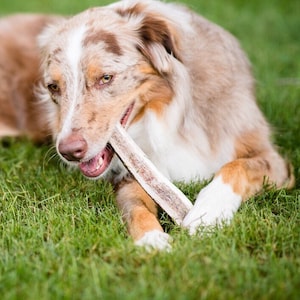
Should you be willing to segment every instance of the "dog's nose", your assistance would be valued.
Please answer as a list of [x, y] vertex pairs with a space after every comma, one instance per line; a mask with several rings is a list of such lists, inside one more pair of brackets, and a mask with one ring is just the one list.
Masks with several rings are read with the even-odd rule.
[[58, 150], [61, 155], [66, 159], [69, 161], [79, 161], [84, 158], [85, 155], [87, 151], [87, 142], [82, 136], [72, 135], [67, 138], [61, 141], [60, 142], [58, 146]]

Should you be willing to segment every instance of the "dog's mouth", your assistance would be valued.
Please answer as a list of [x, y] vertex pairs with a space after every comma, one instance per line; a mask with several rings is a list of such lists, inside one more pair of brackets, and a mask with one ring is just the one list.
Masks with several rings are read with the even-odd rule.
[[[109, 166], [114, 155], [114, 151], [110, 144], [108, 143], [103, 150], [90, 160], [82, 162], [79, 164], [79, 168], [83, 175], [90, 178], [96, 178], [103, 174], [107, 169]], [[124, 128], [125, 127], [132, 111], [134, 106], [133, 102], [127, 109], [122, 117], [120, 121], [120, 122]]]

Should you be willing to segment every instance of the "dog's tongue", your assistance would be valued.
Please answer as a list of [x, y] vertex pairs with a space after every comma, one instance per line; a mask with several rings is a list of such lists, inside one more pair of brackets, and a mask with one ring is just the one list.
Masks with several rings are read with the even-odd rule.
[[107, 147], [105, 149], [100, 152], [100, 153], [90, 160], [86, 162], [83, 162], [79, 164], [79, 168], [83, 174], [87, 177], [97, 177], [99, 176], [106, 170], [110, 163], [112, 159], [114, 153], [112, 149], [113, 148]]

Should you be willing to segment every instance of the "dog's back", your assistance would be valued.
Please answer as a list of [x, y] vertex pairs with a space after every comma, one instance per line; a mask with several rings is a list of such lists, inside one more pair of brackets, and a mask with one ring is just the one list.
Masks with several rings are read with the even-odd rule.
[[37, 35], [44, 29], [46, 25], [54, 21], [54, 17], [42, 15], [20, 14], [4, 18], [0, 20], [0, 38], [1, 42], [0, 55], [0, 136], [13, 136], [26, 135], [38, 141], [45, 139], [50, 132], [47, 125], [42, 107], [38, 105], [38, 101], [34, 95], [34, 89], [40, 78], [40, 56], [37, 41]]

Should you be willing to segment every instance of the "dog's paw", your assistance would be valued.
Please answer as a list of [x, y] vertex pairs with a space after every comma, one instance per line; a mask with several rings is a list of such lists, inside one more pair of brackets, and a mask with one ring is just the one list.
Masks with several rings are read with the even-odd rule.
[[135, 245], [143, 247], [148, 251], [156, 250], [163, 251], [167, 251], [167, 252], [171, 251], [171, 247], [170, 243], [172, 240], [171, 236], [170, 236], [166, 233], [162, 232], [158, 230], [154, 230], [145, 233], [144, 236], [135, 242]]
[[198, 196], [193, 208], [189, 212], [184, 219], [182, 225], [190, 231], [188, 232], [192, 235], [195, 234], [200, 227], [208, 227], [221, 226], [224, 224], [228, 224], [233, 217], [235, 212], [237, 211], [240, 205], [242, 200], [241, 196], [235, 193], [234, 192], [229, 184], [225, 184], [220, 176], [218, 176], [206, 187], [202, 189]]

